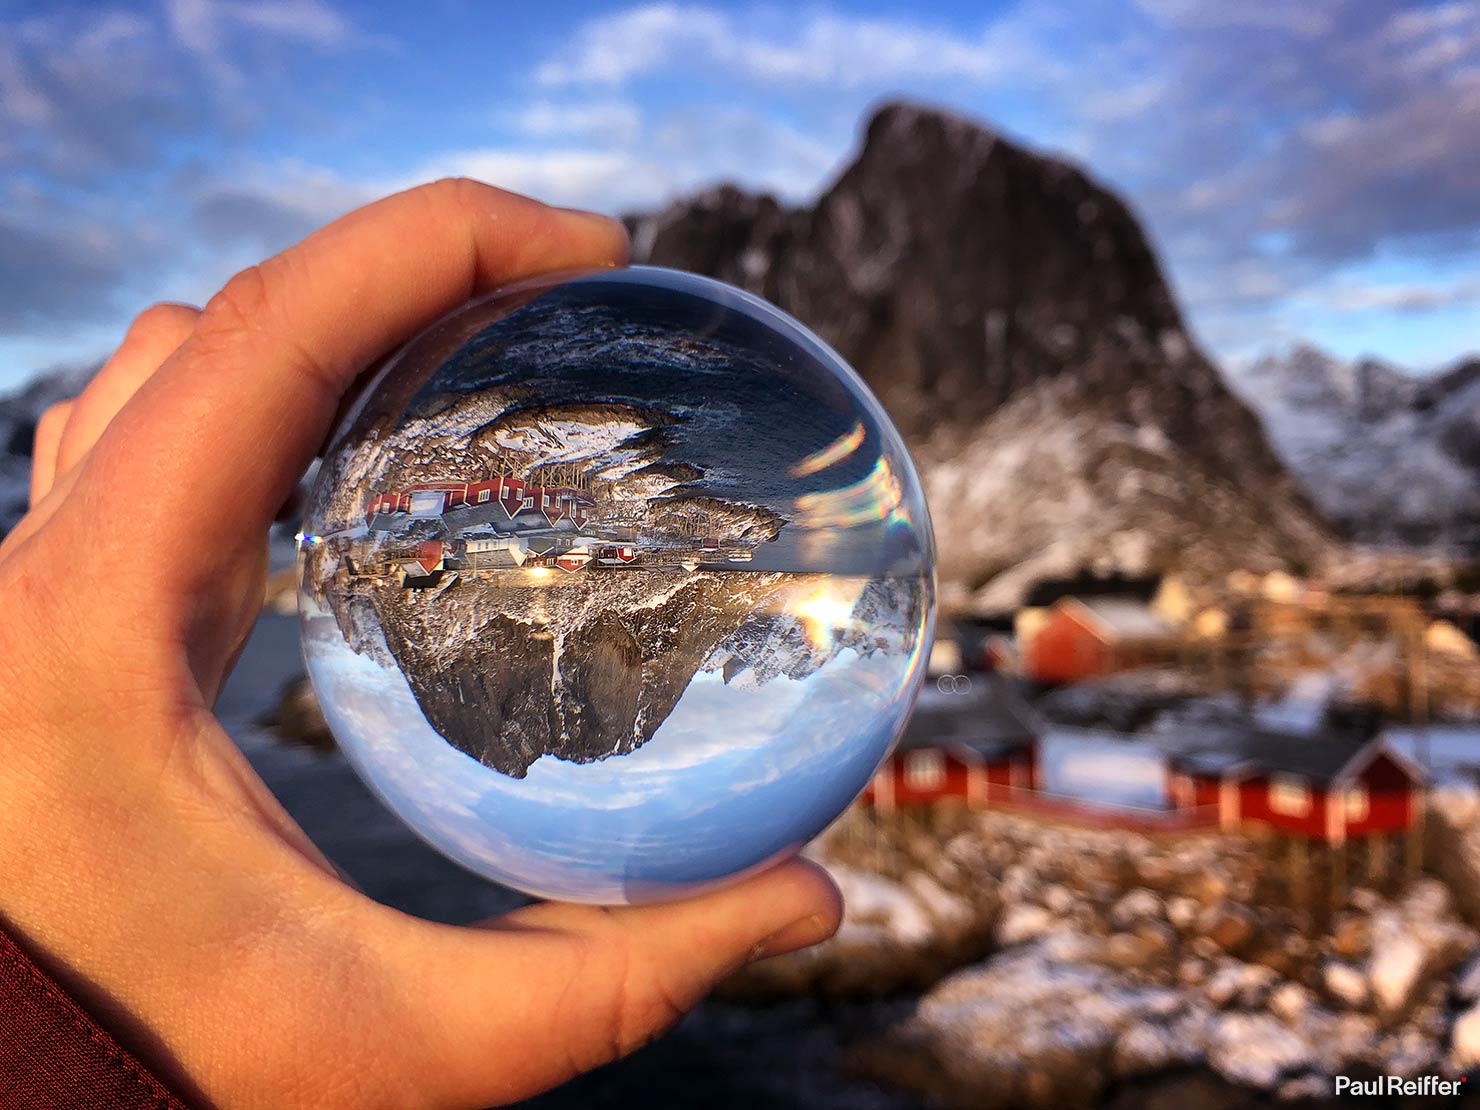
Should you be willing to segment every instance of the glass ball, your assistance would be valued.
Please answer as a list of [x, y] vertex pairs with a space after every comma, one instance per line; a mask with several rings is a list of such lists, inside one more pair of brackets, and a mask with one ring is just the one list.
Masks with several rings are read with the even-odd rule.
[[340, 749], [383, 802], [434, 848], [489, 879], [540, 897], [603, 903], [641, 902], [685, 895], [754, 872], [795, 852], [836, 818], [866, 785], [904, 727], [924, 674], [934, 615], [934, 544], [919, 481], [897, 432], [858, 376], [819, 339], [768, 303], [730, 286], [683, 272], [638, 267], [539, 277], [466, 304], [413, 340], [378, 373], [332, 437], [312, 492], [301, 538], [301, 635], [312, 684]]

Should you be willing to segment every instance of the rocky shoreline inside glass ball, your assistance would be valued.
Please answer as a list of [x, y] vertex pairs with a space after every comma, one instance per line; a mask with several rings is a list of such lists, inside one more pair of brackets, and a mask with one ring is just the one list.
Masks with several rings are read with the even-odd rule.
[[764, 506], [705, 493], [703, 469], [667, 460], [670, 431], [683, 417], [627, 404], [533, 407], [498, 391], [486, 390], [426, 405], [423, 419], [369, 436], [364, 449], [346, 454], [336, 489], [364, 492], [369, 504], [331, 506], [354, 521], [332, 535], [305, 537], [304, 588], [333, 618], [351, 649], [394, 664], [406, 677], [429, 724], [453, 746], [499, 772], [521, 778], [541, 755], [585, 763], [633, 752], [654, 736], [698, 673], [719, 673], [727, 685], [806, 677], [840, 652], [905, 651], [919, 617], [905, 587], [886, 578], [748, 569], [757, 548], [774, 540], [790, 522]]

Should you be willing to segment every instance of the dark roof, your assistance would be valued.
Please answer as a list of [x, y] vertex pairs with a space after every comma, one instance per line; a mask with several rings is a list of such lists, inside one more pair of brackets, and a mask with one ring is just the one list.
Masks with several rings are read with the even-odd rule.
[[1081, 573], [1072, 577], [1042, 580], [1031, 589], [1023, 602], [1026, 607], [1048, 607], [1067, 597], [1083, 597], [1087, 596], [1124, 598], [1148, 603], [1154, 598], [1161, 583], [1160, 576], [1132, 576], [1120, 575], [1098, 576], [1086, 573]]
[[1015, 616], [1009, 613], [956, 616], [953, 621], [957, 635], [976, 635], [979, 639], [982, 635], [1000, 632], [1011, 633], [1015, 630]]
[[962, 695], [964, 701], [918, 708], [898, 745], [901, 750], [966, 746], [988, 758], [1010, 754], [1033, 741], [1043, 731], [1037, 715], [1016, 691], [1010, 680], [998, 677], [976, 679], [972, 695]]
[[1339, 777], [1358, 755], [1374, 741], [1371, 735], [1357, 730], [1345, 731], [1325, 730], [1307, 734], [1284, 732], [1265, 728], [1234, 725], [1223, 725], [1200, 730], [1188, 739], [1190, 746], [1172, 754], [1171, 761], [1177, 767], [1192, 774], [1219, 775], [1238, 769], [1256, 773], [1280, 773], [1298, 775], [1317, 783], [1329, 783]]

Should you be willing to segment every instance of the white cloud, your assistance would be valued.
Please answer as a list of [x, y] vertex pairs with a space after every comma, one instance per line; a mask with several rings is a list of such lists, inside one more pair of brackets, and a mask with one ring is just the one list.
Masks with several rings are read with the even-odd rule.
[[596, 129], [587, 140], [541, 145], [492, 146], [442, 152], [427, 159], [407, 177], [380, 183], [372, 191], [385, 192], [445, 176], [468, 176], [552, 203], [581, 206], [612, 213], [655, 207], [675, 197], [726, 181], [774, 193], [794, 202], [813, 197], [846, 149], [843, 140], [830, 143], [764, 115], [741, 108], [678, 110], [653, 123], [619, 109], [610, 116], [613, 124], [624, 117], [643, 139], [623, 141], [595, 126], [603, 119], [599, 108], [536, 106], [520, 123], [550, 127], [552, 134], [558, 123], [574, 133], [582, 123]]
[[1339, 283], [1329, 288], [1315, 290], [1303, 295], [1300, 300], [1339, 312], [1362, 313], [1380, 311], [1415, 313], [1436, 311], [1450, 307], [1480, 302], [1480, 280], [1463, 279], [1455, 282], [1418, 284], [1410, 283]]
[[446, 176], [467, 176], [552, 203], [590, 206], [610, 211], [627, 205], [644, 203], [666, 193], [670, 180], [665, 168], [629, 150], [559, 147], [534, 150], [489, 148], [447, 152], [429, 160], [402, 185], [415, 184]]
[[1137, 0], [1137, 6], [1155, 19], [1182, 27], [1201, 30], [1248, 28], [1281, 31], [1304, 37], [1314, 37], [1330, 32], [1333, 22], [1330, 4], [1312, 3], [1230, 3], [1225, 0]]
[[171, 28], [181, 46], [201, 56], [216, 57], [221, 49], [226, 28], [230, 25], [328, 48], [344, 46], [356, 36], [347, 20], [322, 0], [169, 0], [165, 11]]
[[570, 46], [535, 71], [541, 85], [619, 85], [660, 70], [717, 68], [759, 81], [855, 88], [918, 79], [955, 80], [986, 84], [1035, 66], [1047, 67], [1048, 57], [1003, 25], [990, 25], [977, 35], [967, 35], [909, 20], [857, 18], [829, 13], [813, 13], [800, 23], [739, 16], [699, 7], [662, 2], [590, 21], [578, 30]]
[[560, 103], [543, 100], [532, 102], [517, 115], [516, 123], [525, 134], [540, 138], [581, 138], [617, 145], [628, 144], [636, 140], [641, 130], [642, 119], [638, 108], [631, 102], [604, 100], [574, 103]]

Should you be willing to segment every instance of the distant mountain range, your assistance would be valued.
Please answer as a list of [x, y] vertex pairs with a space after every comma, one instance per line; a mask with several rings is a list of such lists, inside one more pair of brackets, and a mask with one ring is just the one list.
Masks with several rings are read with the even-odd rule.
[[869, 120], [860, 153], [811, 207], [787, 208], [772, 198], [721, 187], [629, 221], [637, 259], [707, 273], [758, 292], [815, 329], [860, 371], [898, 423], [922, 469], [939, 541], [943, 600], [988, 609], [1011, 606], [1037, 580], [1086, 568], [1137, 574], [1172, 568], [1211, 578], [1236, 567], [1298, 567], [1318, 561], [1332, 540], [1325, 523], [1271, 448], [1256, 418], [1191, 339], [1144, 234], [1124, 203], [1073, 165], [1031, 152], [969, 121], [922, 107], [893, 103]]
[[1416, 377], [1377, 359], [1343, 361], [1310, 346], [1295, 346], [1283, 354], [1266, 357], [1229, 377], [1235, 388], [1261, 416], [1278, 453], [1343, 536], [1363, 543], [1436, 548], [1480, 555], [1480, 358], [1466, 359], [1431, 377]]

